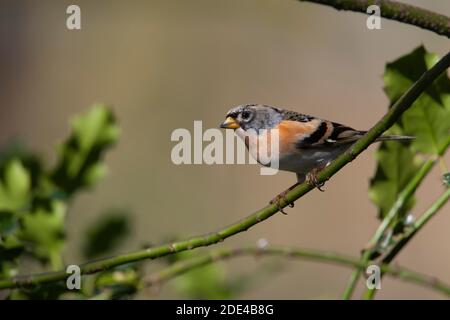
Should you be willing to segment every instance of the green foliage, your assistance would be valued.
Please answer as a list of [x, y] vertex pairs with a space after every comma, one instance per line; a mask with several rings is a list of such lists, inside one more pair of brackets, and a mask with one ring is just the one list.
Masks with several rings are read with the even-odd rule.
[[97, 296], [93, 296], [103, 299], [115, 299], [127, 297], [137, 293], [141, 286], [142, 275], [138, 264], [128, 264], [130, 265], [125, 265], [119, 268], [101, 273], [95, 278], [95, 285]]
[[31, 182], [30, 174], [19, 159], [12, 159], [6, 163], [2, 171], [3, 178], [0, 182], [0, 208], [4, 210], [17, 210], [22, 208], [29, 202]]
[[[173, 283], [173, 286], [178, 293], [190, 299], [230, 299], [236, 293], [226, 280], [225, 275], [225, 269], [221, 263], [212, 263], [192, 270], [176, 278]], [[187, 251], [177, 255], [177, 261], [181, 261], [184, 259], [188, 259], [196, 256], [199, 253]]]
[[58, 269], [63, 267], [62, 261], [60, 256], [64, 247], [65, 237], [64, 225], [66, 212], [66, 205], [61, 201], [51, 201], [50, 208], [39, 207], [34, 211], [24, 215], [21, 220], [22, 227], [18, 232], [19, 238], [28, 244], [30, 252], [35, 256], [45, 262], [49, 259], [54, 269]]
[[[448, 144], [450, 137], [450, 80], [447, 74], [443, 74], [416, 100], [411, 108], [402, 115], [399, 124], [404, 134], [417, 136], [412, 143], [411, 147], [413, 151], [430, 154], [441, 154]], [[391, 63], [387, 64], [384, 76], [385, 87], [385, 91], [390, 100], [391, 105], [426, 71], [432, 67], [439, 59], [436, 54], [428, 53], [422, 45], [409, 54]]]
[[[0, 152], [0, 278], [15, 276], [22, 261], [29, 263], [33, 261], [43, 264], [50, 262], [53, 269], [63, 268], [62, 255], [65, 244], [65, 219], [68, 206], [75, 192], [92, 185], [105, 173], [105, 166], [102, 161], [104, 153], [117, 139], [119, 131], [112, 113], [107, 107], [96, 105], [84, 115], [75, 118], [72, 122], [72, 131], [68, 139], [60, 145], [57, 163], [54, 169], [48, 170], [44, 169], [37, 155], [31, 154], [18, 144], [11, 145]], [[90, 244], [84, 248], [91, 255], [100, 254], [116, 245], [114, 236], [124, 236], [129, 226], [124, 216], [115, 215], [96, 230], [91, 228]], [[13, 290], [9, 299], [55, 299], [67, 291], [63, 282], [51, 285], [41, 286], [31, 289]]]
[[17, 145], [12, 145], [0, 153], [0, 277], [9, 277], [17, 274], [17, 260], [19, 256], [25, 252], [28, 244], [23, 242], [20, 236], [20, 232], [24, 229], [21, 224], [25, 216], [28, 215], [32, 206], [33, 195], [36, 191], [37, 179], [41, 171], [40, 165], [37, 159], [23, 151], [23, 149]]
[[[378, 206], [380, 219], [384, 218], [396, 200], [399, 194], [409, 182], [419, 168], [421, 163], [420, 159], [415, 156], [408, 144], [391, 141], [387, 141], [382, 143], [376, 153], [376, 159], [378, 163], [375, 175], [371, 180], [371, 185], [369, 191], [369, 195], [372, 201]], [[401, 215], [403, 215], [414, 206], [414, 198], [410, 198], [409, 200], [401, 210]], [[401, 130], [392, 129], [391, 133], [396, 132]]]
[[104, 164], [100, 161], [104, 151], [112, 145], [117, 139], [119, 134], [119, 130], [116, 124], [115, 119], [111, 111], [103, 106], [96, 105], [85, 115], [77, 117], [72, 121], [72, 135], [59, 147], [59, 160], [55, 170], [52, 173], [52, 179], [58, 187], [69, 195], [84, 187], [93, 185], [96, 181], [104, 175], [106, 171]]
[[450, 187], [450, 171], [449, 173], [445, 173], [443, 176], [443, 183], [448, 187]]
[[214, 263], [198, 268], [192, 270], [188, 273], [177, 278], [174, 282], [175, 289], [181, 294], [193, 299], [230, 299], [232, 295], [225, 281], [223, 270], [223, 268], [220, 263]]
[[[187, 272], [180, 275], [171, 281], [172, 286], [183, 298], [192, 299], [234, 299], [253, 286], [260, 287], [262, 282], [267, 282], [267, 279], [271, 279], [283, 269], [284, 264], [280, 263], [277, 259], [272, 259], [264, 258], [267, 263], [259, 262], [257, 267], [252, 271], [240, 274], [234, 274], [228, 275], [223, 262], [215, 261], [200, 267], [192, 268]], [[193, 260], [204, 255], [201, 251], [188, 251], [166, 257], [166, 261], [171, 264], [178, 263], [185, 261]]]
[[[378, 162], [375, 175], [370, 182], [369, 196], [379, 209], [379, 216], [382, 220], [390, 210], [400, 193], [416, 174], [423, 162], [421, 158], [425, 155], [443, 155], [450, 142], [450, 80], [447, 74], [443, 74], [413, 103], [412, 107], [402, 115], [398, 124], [391, 128], [388, 133], [414, 136], [416, 138], [409, 143], [389, 142], [383, 142], [375, 155]], [[427, 52], [422, 45], [410, 53], [392, 62], [387, 64], [384, 76], [385, 90], [392, 106], [421, 75], [438, 61], [437, 55]], [[415, 199], [413, 195], [398, 211], [398, 215], [393, 223], [394, 233], [402, 232], [406, 215], [414, 207]]]
[[110, 210], [103, 215], [87, 230], [85, 238], [86, 240], [83, 249], [83, 253], [86, 258], [91, 259], [108, 253], [119, 245], [130, 232], [129, 212], [122, 210]]

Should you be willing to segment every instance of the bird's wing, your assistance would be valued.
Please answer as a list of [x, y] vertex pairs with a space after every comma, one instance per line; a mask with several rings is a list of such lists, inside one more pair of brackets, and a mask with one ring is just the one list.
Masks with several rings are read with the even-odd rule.
[[333, 122], [329, 122], [332, 127], [331, 134], [326, 138], [325, 143], [332, 145], [346, 144], [354, 142], [361, 138], [367, 131], [356, 130], [350, 127], [337, 123]]
[[280, 140], [282, 145], [288, 143], [290, 144], [295, 143], [296, 148], [300, 149], [320, 147], [330, 147], [339, 145], [352, 143], [362, 137], [366, 132], [353, 129], [353, 128], [337, 123], [317, 118], [312, 116], [301, 114], [291, 111], [285, 111], [283, 119], [278, 125], [280, 132]]

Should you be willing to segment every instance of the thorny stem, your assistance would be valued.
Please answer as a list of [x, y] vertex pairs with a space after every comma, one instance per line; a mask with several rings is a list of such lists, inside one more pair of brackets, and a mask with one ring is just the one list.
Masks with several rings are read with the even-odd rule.
[[[362, 264], [367, 264], [369, 261], [373, 250], [377, 246], [394, 220], [398, 215], [399, 212], [413, 195], [420, 184], [434, 166], [438, 160], [446, 151], [450, 144], [450, 139], [444, 144], [443, 144], [438, 152], [438, 157], [429, 159], [423, 164], [421, 168], [399, 195], [389, 211], [380, 224], [375, 233], [369, 242], [368, 247], [363, 253], [360, 260]], [[361, 274], [361, 270], [355, 269], [351, 276], [343, 296], [344, 299], [350, 299], [355, 289]]]
[[[333, 252], [295, 248], [283, 246], [270, 246], [263, 248], [253, 247], [248, 247], [239, 248], [221, 248], [212, 250], [208, 253], [197, 257], [189, 258], [179, 261], [151, 275], [144, 280], [144, 286], [148, 286], [159, 285], [175, 277], [195, 269], [217, 261], [242, 256], [254, 255], [255, 257], [264, 256], [278, 256], [290, 258], [296, 258], [309, 260], [317, 262], [329, 263], [356, 268], [363, 270], [368, 266], [363, 264], [357, 259]], [[380, 268], [383, 272], [393, 277], [397, 278], [436, 290], [450, 296], [450, 286], [433, 277], [425, 275], [400, 267], [393, 267], [386, 265], [381, 265]]]
[[385, 18], [416, 26], [450, 38], [450, 18], [444, 15], [440, 14], [418, 7], [396, 1], [382, 0], [321, 0], [297, 0], [330, 6], [338, 10], [354, 11], [366, 14], [372, 14], [373, 12], [367, 12], [368, 7], [372, 5], [378, 5], [380, 9], [380, 15]]
[[[446, 203], [450, 197], [450, 188], [444, 192], [414, 224], [410, 230], [395, 245], [386, 256], [382, 259], [382, 264], [387, 265], [392, 261], [405, 246], [415, 235], [419, 231], [423, 228], [426, 224]], [[373, 299], [375, 294], [375, 290], [367, 289], [363, 296], [364, 299]]]

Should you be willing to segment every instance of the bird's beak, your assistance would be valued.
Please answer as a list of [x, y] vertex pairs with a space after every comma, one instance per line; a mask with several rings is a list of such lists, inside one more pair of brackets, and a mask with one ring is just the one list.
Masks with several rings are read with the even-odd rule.
[[236, 120], [237, 119], [235, 119], [231, 117], [227, 117], [225, 121], [220, 125], [220, 128], [232, 129], [236, 129], [240, 127]]

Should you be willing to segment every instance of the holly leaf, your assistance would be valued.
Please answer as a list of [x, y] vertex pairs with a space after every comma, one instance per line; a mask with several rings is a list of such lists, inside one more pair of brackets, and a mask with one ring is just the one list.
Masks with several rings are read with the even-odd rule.
[[130, 214], [125, 210], [111, 210], [102, 215], [100, 218], [89, 227], [84, 238], [86, 239], [83, 248], [83, 255], [88, 259], [98, 257], [112, 251], [118, 247], [130, 233], [130, 223], [129, 218]]
[[81, 189], [92, 185], [105, 174], [106, 170], [105, 166], [100, 161], [105, 151], [116, 142], [119, 134], [119, 130], [114, 117], [111, 111], [103, 105], [97, 105], [84, 115], [74, 118], [72, 122], [72, 132], [69, 138], [59, 146], [59, 159], [56, 168], [52, 174], [52, 178], [55, 184], [69, 195]]
[[1, 242], [1, 237], [12, 233], [18, 226], [18, 222], [15, 214], [11, 211], [4, 210], [0, 210], [0, 240]]
[[[450, 143], [450, 80], [446, 72], [429, 86], [426, 90], [401, 117], [399, 124], [404, 134], [411, 135], [416, 137], [411, 146], [413, 151], [430, 154], [441, 155]], [[386, 65], [386, 69], [384, 75], [385, 91], [390, 100], [390, 104], [393, 105], [413, 83], [419, 79], [422, 74], [433, 66], [439, 59], [437, 55], [432, 53], [427, 52], [423, 46], [416, 49], [411, 53], [400, 58], [393, 62]]]
[[65, 241], [64, 224], [66, 212], [66, 206], [64, 202], [54, 200], [51, 204], [49, 208], [41, 207], [37, 208], [36, 211], [25, 214], [21, 219], [21, 223], [22, 227], [18, 233], [19, 238], [24, 242], [28, 244], [27, 251], [39, 259], [45, 262], [50, 261], [55, 268], [62, 268], [60, 257], [62, 251], [64, 247]]
[[12, 291], [11, 295], [9, 297], [10, 300], [55, 300], [60, 299], [62, 294], [67, 293], [68, 290], [65, 282], [56, 282], [52, 283], [48, 283], [43, 285], [27, 288], [23, 288], [16, 290]]
[[31, 181], [29, 172], [18, 158], [8, 161], [2, 171], [3, 178], [0, 181], [0, 210], [9, 210], [13, 211], [18, 210], [24, 207], [28, 204], [30, 197], [30, 192]]
[[16, 259], [21, 255], [24, 250], [23, 244], [17, 239], [15, 235], [9, 234], [0, 236], [0, 278], [5, 278], [12, 277], [17, 275], [17, 263]]
[[450, 187], [450, 172], [446, 173], [443, 176], [443, 181], [444, 185], [447, 185], [445, 186]]
[[[375, 155], [378, 163], [375, 175], [370, 181], [369, 196], [373, 202], [379, 209], [379, 218], [383, 219], [386, 215], [396, 200], [399, 194], [412, 178], [420, 167], [421, 161], [419, 157], [415, 157], [408, 144], [392, 141], [382, 142]], [[401, 209], [400, 216], [405, 216], [407, 211], [413, 207], [415, 200], [412, 196], [409, 201]], [[401, 129], [397, 126], [391, 129], [388, 133], [397, 134], [402, 134]]]
[[[397, 124], [386, 133], [415, 136], [411, 143], [383, 142], [380, 146], [376, 154], [378, 162], [375, 175], [371, 181], [369, 193], [370, 198], [379, 207], [379, 219], [384, 218], [396, 200], [399, 194], [413, 177], [422, 163], [417, 153], [422, 153], [438, 155], [443, 154], [450, 143], [450, 80], [447, 74], [443, 74], [430, 85], [426, 90], [401, 117]], [[428, 52], [421, 46], [408, 54], [386, 65], [384, 76], [384, 89], [390, 101], [390, 107], [421, 77], [423, 73], [432, 67], [438, 60], [438, 56]], [[399, 215], [394, 223], [398, 226], [406, 216], [406, 213], [413, 207], [415, 200], [413, 196], [399, 211]]]
[[41, 174], [41, 168], [40, 163], [37, 157], [25, 151], [22, 145], [18, 143], [9, 143], [5, 148], [0, 151], [0, 277], [11, 277], [17, 275], [18, 269], [18, 259], [25, 250], [25, 246], [18, 236], [18, 230], [21, 228], [20, 219], [31, 206], [32, 198], [38, 178]]

